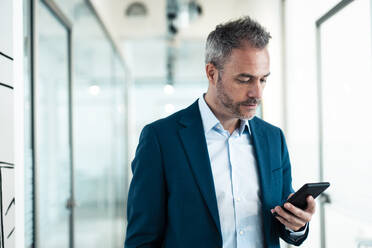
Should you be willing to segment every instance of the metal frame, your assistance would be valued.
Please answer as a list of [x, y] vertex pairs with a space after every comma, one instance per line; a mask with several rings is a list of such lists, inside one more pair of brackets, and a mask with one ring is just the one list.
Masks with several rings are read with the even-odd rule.
[[36, 100], [36, 87], [34, 82], [36, 82], [36, 68], [37, 70], [36, 61], [37, 39], [36, 40], [37, 34], [36, 20], [37, 16], [36, 14], [37, 4], [35, 0], [30, 3], [30, 57], [30, 77], [31, 111], [31, 132], [32, 154], [32, 164], [33, 170], [32, 176], [33, 206], [33, 220], [32, 224], [33, 226], [32, 230], [33, 230], [32, 234], [33, 242], [30, 248], [35, 247], [35, 243], [38, 243], [36, 236], [37, 231], [36, 230], [39, 225], [35, 216], [37, 216], [37, 211], [38, 207], [36, 199], [36, 193], [38, 190], [36, 183], [38, 177], [37, 172], [37, 162], [36, 156], [37, 152], [36, 139], [36, 116], [35, 112]]
[[40, 2], [44, 4], [59, 22], [65, 27], [67, 32], [68, 60], [68, 86], [69, 130], [70, 165], [70, 185], [71, 191], [69, 200], [66, 206], [70, 209], [69, 230], [69, 247], [73, 248], [74, 240], [74, 205], [75, 207], [74, 198], [74, 185], [73, 180], [74, 176], [73, 151], [73, 144], [72, 137], [73, 133], [72, 126], [73, 121], [72, 106], [72, 28], [72, 24], [55, 3], [53, 0], [32, 0], [31, 5], [31, 83], [31, 93], [32, 97], [31, 104], [32, 141], [33, 151], [33, 185], [34, 201], [33, 199], [34, 224], [33, 233], [34, 243], [33, 247], [37, 247], [40, 242], [40, 238], [38, 232], [40, 229], [40, 224], [37, 217], [40, 215], [39, 206], [39, 198], [38, 183], [39, 179], [38, 170], [38, 166], [37, 133], [37, 106], [36, 100], [37, 98], [37, 89], [38, 85], [37, 78], [38, 60], [37, 62], [38, 40], [38, 22], [37, 13]]
[[316, 25], [317, 29], [319, 28], [321, 24], [322, 24], [336, 14], [349, 4], [355, 0], [343, 0], [341, 1], [326, 13], [323, 15], [316, 21]]
[[[323, 117], [324, 117], [322, 108], [323, 104], [322, 79], [322, 67], [321, 40], [321, 25], [354, 1], [355, 0], [342, 0], [322, 16], [315, 22], [316, 28], [316, 43], [317, 73], [317, 82], [318, 104], [318, 134], [319, 138], [318, 142], [319, 152], [319, 180], [324, 182], [324, 174], [323, 169], [324, 165], [323, 142], [324, 141], [323, 134]], [[322, 248], [326, 248], [326, 242], [325, 235], [326, 237], [325, 218], [325, 201], [320, 201], [319, 211], [320, 215], [320, 224], [321, 246]]]
[[30, 60], [30, 75], [31, 73], [30, 81], [31, 87], [30, 91], [31, 97], [31, 131], [32, 153], [32, 161], [33, 173], [32, 175], [33, 193], [33, 242], [32, 247], [36, 247], [39, 242], [37, 239], [37, 230], [40, 224], [38, 222], [36, 217], [38, 216], [38, 206], [37, 197], [38, 187], [36, 183], [39, 177], [37, 171], [37, 143], [36, 139], [37, 133], [36, 127], [37, 125], [36, 110], [37, 86], [36, 88], [37, 74], [37, 65], [36, 61], [37, 41], [37, 13], [38, 3], [36, 0], [32, 0], [30, 6], [30, 14], [31, 24], [30, 33], [31, 39]]

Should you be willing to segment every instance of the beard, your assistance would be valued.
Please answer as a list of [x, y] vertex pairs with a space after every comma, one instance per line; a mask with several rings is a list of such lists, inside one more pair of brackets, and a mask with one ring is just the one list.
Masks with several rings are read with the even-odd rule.
[[218, 73], [217, 90], [217, 99], [218, 97], [220, 103], [232, 114], [234, 118], [245, 119], [243, 120], [249, 119], [254, 116], [255, 112], [255, 110], [243, 113], [241, 109], [241, 106], [245, 106], [255, 104], [258, 106], [261, 104], [261, 99], [257, 98], [249, 98], [246, 100], [242, 102], [234, 102], [234, 100], [227, 94], [223, 84], [222, 79], [220, 73]]

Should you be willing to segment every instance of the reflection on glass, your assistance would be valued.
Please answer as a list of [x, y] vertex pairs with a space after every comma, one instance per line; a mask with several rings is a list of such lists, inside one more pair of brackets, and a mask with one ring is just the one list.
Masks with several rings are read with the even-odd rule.
[[66, 203], [70, 195], [70, 149], [69, 145], [68, 80], [68, 34], [65, 28], [42, 2], [39, 2], [38, 15], [39, 24], [38, 27], [38, 40], [39, 38], [37, 58], [38, 62], [36, 100], [37, 126], [36, 124], [38, 183], [38, 206], [39, 239], [40, 243], [37, 245], [41, 248], [69, 248], [69, 212], [66, 207]]
[[326, 206], [326, 241], [327, 247], [359, 247], [359, 242], [372, 241], [372, 215], [370, 209], [372, 205], [372, 196], [371, 169], [372, 159], [370, 155], [372, 139], [372, 119], [371, 114], [372, 99], [370, 95], [372, 89], [371, 64], [371, 29], [370, 0], [361, 0], [353, 2], [323, 24], [321, 28], [323, 113], [324, 153], [324, 178], [332, 184], [329, 190], [332, 203]]
[[74, 220], [75, 232], [75, 247], [99, 248], [104, 247], [123, 247], [125, 228], [125, 212], [127, 189], [127, 147], [126, 118], [127, 112], [125, 76], [123, 65], [95, 16], [83, 0], [57, 0], [56, 2], [73, 23], [74, 79], [73, 90], [74, 99], [73, 110], [74, 154], [74, 179], [75, 197], [78, 205], [75, 210]]

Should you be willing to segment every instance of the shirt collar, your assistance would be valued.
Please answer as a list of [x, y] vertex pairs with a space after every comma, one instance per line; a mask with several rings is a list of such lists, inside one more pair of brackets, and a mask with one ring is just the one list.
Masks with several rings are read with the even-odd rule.
[[219, 120], [217, 119], [205, 101], [204, 97], [204, 93], [199, 99], [198, 103], [200, 111], [204, 129], [205, 134], [206, 133], [219, 124], [220, 124]]
[[[203, 124], [205, 134], [206, 133], [210, 131], [210, 130], [219, 125], [222, 127], [219, 120], [216, 117], [207, 104], [204, 98], [205, 93], [199, 98], [198, 103], [200, 112]], [[239, 135], [241, 135], [247, 127], [248, 132], [249, 134], [251, 133], [249, 124], [248, 119], [241, 119], [240, 124], [240, 126], [238, 130]]]
[[247, 130], [250, 135], [250, 128], [249, 123], [247, 119], [240, 119], [239, 135], [243, 135], [242, 134], [245, 130], [246, 128]]

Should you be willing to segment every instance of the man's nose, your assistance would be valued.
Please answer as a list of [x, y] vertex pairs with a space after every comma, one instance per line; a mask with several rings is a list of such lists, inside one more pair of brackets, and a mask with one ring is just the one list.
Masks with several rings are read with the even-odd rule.
[[263, 87], [260, 81], [261, 80], [257, 80], [259, 79], [255, 80], [249, 88], [247, 93], [249, 98], [259, 98], [259, 100], [262, 96], [262, 93]]

